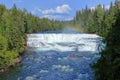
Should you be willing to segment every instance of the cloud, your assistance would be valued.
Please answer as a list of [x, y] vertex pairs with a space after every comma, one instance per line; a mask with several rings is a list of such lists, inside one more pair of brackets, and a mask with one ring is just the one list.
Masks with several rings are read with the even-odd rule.
[[31, 13], [36, 15], [37, 13], [41, 13], [42, 11], [42, 10], [36, 7], [31, 11]]
[[94, 10], [96, 9], [96, 7], [92, 7], [89, 9]]
[[42, 14], [46, 15], [49, 14], [54, 14], [55, 13], [55, 9], [54, 11], [51, 7], [51, 9], [44, 10], [43, 9]]
[[[71, 9], [72, 10], [70, 6], [67, 4], [62, 4], [64, 5], [58, 6], [55, 8], [51, 8], [43, 10], [37, 7], [33, 9], [32, 14], [39, 16], [42, 18], [56, 19], [59, 20], [65, 19], [65, 16], [67, 19], [70, 14]], [[70, 18], [69, 17], [69, 19], [70, 19]]]
[[54, 19], [54, 20], [63, 18], [63, 16], [59, 15], [44, 15], [42, 16], [41, 17], [41, 18], [45, 18]]
[[105, 8], [105, 9], [109, 9], [110, 7], [110, 5], [106, 5]]
[[[104, 5], [106, 6], [102, 5], [102, 9], [104, 6], [105, 9], [109, 9], [110, 7], [110, 5]], [[98, 6], [94, 6], [89, 9], [94, 10], [97, 8], [97, 7]]]
[[71, 12], [71, 9], [69, 5], [65, 4], [61, 6], [58, 6], [55, 10], [56, 13], [69, 13], [70, 10]]
[[48, 18], [52, 20], [53, 19], [54, 20], [58, 20], [63, 21], [61, 20], [68, 21], [69, 21], [73, 19], [73, 17], [69, 16], [57, 15], [44, 15], [40, 17], [43, 18]]
[[66, 4], [62, 4], [64, 5], [58, 6], [54, 9], [52, 8], [45, 10], [42, 11], [42, 14], [46, 14], [44, 15], [49, 14], [68, 14], [71, 10], [70, 6]]

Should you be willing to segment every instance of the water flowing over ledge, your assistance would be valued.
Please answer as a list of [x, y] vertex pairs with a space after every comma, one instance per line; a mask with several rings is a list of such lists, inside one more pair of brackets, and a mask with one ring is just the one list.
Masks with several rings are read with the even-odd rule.
[[94, 51], [98, 52], [99, 49], [99, 52], [102, 48], [103, 50], [104, 45], [101, 40], [101, 39], [98, 35], [94, 34], [82, 34], [78, 33], [74, 34], [58, 33], [51, 33], [53, 34], [47, 33], [43, 33], [45, 34], [28, 34], [27, 37], [27, 46], [30, 47], [42, 50], [52, 50], [67, 51], [75, 51], [73, 50], [82, 51]]
[[[98, 53], [99, 52], [103, 49], [105, 45], [102, 42], [102, 38], [97, 35], [93, 34], [74, 33], [52, 33], [48, 32], [46, 33], [28, 34], [27, 37], [27, 45], [28, 49], [25, 51], [32, 52], [34, 53], [30, 55], [29, 55], [23, 59], [22, 64], [22, 65], [8, 71], [0, 76], [0, 80], [41, 80], [93, 80], [94, 71], [91, 69], [90, 64], [95, 63], [100, 56]], [[11, 72], [12, 70], [12, 74]]]

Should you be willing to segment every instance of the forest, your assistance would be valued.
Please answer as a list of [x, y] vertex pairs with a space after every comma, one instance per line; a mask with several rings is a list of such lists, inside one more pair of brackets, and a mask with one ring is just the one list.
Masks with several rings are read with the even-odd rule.
[[25, 44], [26, 34], [31, 33], [39, 32], [41, 31], [54, 30], [58, 30], [62, 29], [62, 24], [63, 26], [62, 22], [53, 20], [50, 20], [46, 18], [41, 19], [41, 18], [35, 16], [28, 12], [27, 11], [26, 9], [20, 10], [19, 8], [18, 10], [15, 4], [14, 5], [11, 9], [7, 9], [4, 5], [0, 5], [0, 69], [6, 66], [12, 65], [16, 64], [15, 63], [14, 59], [20, 56], [23, 52], [25, 48]]
[[101, 58], [94, 64], [92, 66], [95, 72], [95, 79], [98, 80], [120, 80], [120, 36], [120, 0], [115, 0], [115, 2], [110, 4], [110, 8], [108, 9], [106, 9], [104, 5], [99, 5], [94, 9], [89, 9], [86, 5], [86, 8], [85, 9], [76, 11], [76, 15], [73, 20], [72, 20], [68, 23], [54, 20], [50, 20], [46, 18], [42, 18], [42, 19], [33, 15], [30, 13], [25, 9], [21, 10], [16, 7], [16, 5], [14, 5], [11, 9], [7, 9], [4, 5], [0, 5], [0, 69], [4, 68], [3, 67], [15, 64], [15, 63], [14, 59], [20, 56], [23, 52], [25, 48], [25, 44], [26, 34], [31, 33], [50, 30], [59, 30], [63, 28], [64, 24], [65, 23], [71, 25], [76, 25], [80, 28], [83, 28], [83, 32], [90, 33], [94, 33], [99, 35], [103, 37], [103, 41], [106, 45], [106, 49], [101, 52], [100, 51]]
[[120, 1], [118, 0], [116, 0], [115, 3], [111, 3], [109, 9], [106, 9], [104, 5], [99, 5], [94, 9], [88, 9], [87, 7], [81, 11], [77, 11], [74, 20], [72, 20], [70, 24], [74, 25], [78, 25], [81, 29], [81, 26], [84, 30], [84, 32], [91, 33], [95, 33], [103, 37], [103, 42], [107, 43], [106, 44], [106, 49], [101, 52], [100, 53], [101, 57], [97, 62], [97, 63], [92, 66], [94, 68], [95, 72], [95, 79], [98, 80], [120, 80], [120, 41], [119, 43], [120, 39]]

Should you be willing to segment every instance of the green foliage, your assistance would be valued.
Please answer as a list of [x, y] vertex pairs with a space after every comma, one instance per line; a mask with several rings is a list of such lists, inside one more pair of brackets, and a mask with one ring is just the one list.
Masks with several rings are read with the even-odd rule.
[[50, 20], [46, 18], [41, 19], [41, 18], [35, 16], [30, 13], [28, 13], [25, 9], [21, 10], [17, 9], [16, 5], [14, 4], [12, 8], [10, 9], [5, 9], [7, 8], [3, 5], [0, 5], [0, 68], [2, 68], [2, 67], [10, 65], [15, 63], [15, 61], [14, 61], [16, 57], [17, 57], [23, 52], [25, 48], [25, 44], [26, 34], [30, 33], [43, 31], [50, 30], [57, 30], [62, 29], [63, 25], [62, 26], [62, 22], [53, 20]]
[[101, 58], [97, 61], [97, 63], [93, 65], [93, 67], [95, 71], [95, 79], [98, 80], [120, 80], [120, 0], [115, 0], [115, 4], [111, 3], [109, 9], [105, 9], [104, 6], [100, 5], [99, 5], [94, 9], [87, 9], [87, 8], [81, 11], [77, 11], [76, 14], [76, 16], [73, 21], [70, 22], [73, 24], [80, 25], [86, 30], [83, 32], [94, 33], [95, 33], [103, 37], [104, 37], [104, 41], [106, 42], [106, 49], [99, 54], [101, 54]]
[[120, 1], [115, 0], [117, 1], [116, 2], [114, 8], [114, 17], [113, 21], [114, 21], [111, 26], [111, 28], [107, 36], [106, 37], [105, 42], [106, 40], [107, 44], [105, 51], [101, 52], [101, 57], [94, 66], [95, 72], [95, 76], [97, 80], [102, 80], [100, 79], [105, 80], [120, 80], [120, 41], [119, 43], [120, 39], [120, 30], [119, 32], [120, 28]]
[[72, 24], [77, 25], [78, 25], [84, 28], [84, 32], [93, 33], [95, 33], [101, 36], [106, 37], [110, 30], [112, 25], [115, 21], [114, 15], [115, 13], [114, 7], [115, 8], [111, 2], [110, 9], [105, 9], [104, 5], [99, 5], [94, 9], [88, 9], [87, 7], [81, 11], [77, 11], [74, 20], [71, 21]]
[[6, 51], [7, 49], [7, 40], [5, 38], [5, 36], [4, 38], [1, 34], [0, 37], [0, 51], [3, 52], [1, 51]]
[[8, 51], [7, 49], [8, 45], [7, 47], [7, 42], [6, 38], [0, 35], [0, 68], [2, 68], [2, 67], [7, 65], [14, 64], [14, 59], [19, 55], [13, 51]]

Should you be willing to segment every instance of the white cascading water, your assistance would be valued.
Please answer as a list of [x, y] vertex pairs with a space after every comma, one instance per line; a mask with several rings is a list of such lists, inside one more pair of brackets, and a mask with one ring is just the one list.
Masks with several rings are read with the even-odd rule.
[[[94, 80], [93, 75], [94, 77], [94, 73], [91, 67], [90, 68], [90, 64], [95, 63], [100, 56], [98, 53], [99, 52], [103, 49], [105, 45], [102, 42], [102, 38], [97, 35], [93, 34], [74, 33], [57, 33], [53, 32], [55, 33], [44, 33], [28, 34], [27, 37], [27, 45], [28, 49], [26, 49], [25, 53], [34, 53], [30, 55], [28, 55], [21, 61], [22, 66], [18, 66], [17, 68], [13, 69], [12, 70], [13, 73], [11, 73], [11, 70], [8, 70], [7, 74], [4, 74], [3, 77], [0, 77], [0, 80]], [[16, 74], [13, 74], [14, 73]]]
[[103, 45], [105, 45], [101, 42], [100, 38], [101, 39], [98, 35], [94, 34], [82, 34], [78, 33], [76, 34], [72, 34], [58, 33], [60, 34], [55, 33], [49, 34], [50, 33], [46, 33], [42, 34], [28, 34], [27, 37], [27, 45], [28, 47], [37, 48], [39, 50], [53, 50], [68, 51], [72, 51], [76, 50], [81, 51], [97, 51], [97, 53], [99, 49], [99, 52], [102, 48], [103, 50]]

